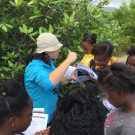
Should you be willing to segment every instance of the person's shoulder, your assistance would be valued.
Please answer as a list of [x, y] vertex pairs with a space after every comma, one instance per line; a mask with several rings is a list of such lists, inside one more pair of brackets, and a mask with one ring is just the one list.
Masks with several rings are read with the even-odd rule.
[[94, 57], [94, 55], [92, 54], [86, 54], [87, 57], [93, 59]]
[[25, 72], [32, 70], [33, 71], [37, 72], [39, 70], [44, 70], [44, 66], [45, 68], [47, 64], [46, 64], [41, 60], [32, 60], [27, 66], [25, 70]]
[[37, 59], [32, 60], [30, 63], [29, 63], [27, 67], [29, 68], [30, 67], [38, 67], [42, 66], [47, 65], [47, 64], [43, 62], [44, 61]]
[[112, 56], [111, 59], [112, 63], [118, 62], [118, 59], [114, 56]]

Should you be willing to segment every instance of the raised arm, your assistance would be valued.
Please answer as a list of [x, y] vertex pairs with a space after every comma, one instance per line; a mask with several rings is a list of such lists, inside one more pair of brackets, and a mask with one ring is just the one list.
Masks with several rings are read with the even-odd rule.
[[62, 79], [64, 75], [71, 63], [75, 61], [77, 58], [77, 54], [74, 52], [69, 52], [68, 57], [67, 57], [65, 61], [64, 59], [64, 62], [59, 65], [54, 71], [50, 73], [49, 78], [49, 79], [52, 81], [53, 85], [57, 85]]

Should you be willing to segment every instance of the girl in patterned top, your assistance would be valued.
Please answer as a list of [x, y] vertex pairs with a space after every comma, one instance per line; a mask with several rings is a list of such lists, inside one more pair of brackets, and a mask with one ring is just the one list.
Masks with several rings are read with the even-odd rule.
[[117, 108], [120, 108], [111, 112], [108, 116], [105, 122], [104, 126], [104, 135], [135, 135], [135, 80], [135, 72], [130, 66], [122, 64], [123, 63], [115, 63], [110, 66], [110, 67], [103, 69], [99, 72], [98, 80], [98, 84], [100, 88], [106, 95], [107, 100], [113, 105]]

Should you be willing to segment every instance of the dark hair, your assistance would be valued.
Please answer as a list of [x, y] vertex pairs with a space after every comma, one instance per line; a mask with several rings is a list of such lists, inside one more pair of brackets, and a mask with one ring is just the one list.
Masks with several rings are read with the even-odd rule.
[[111, 66], [104, 69], [101, 69], [98, 76], [98, 82], [99, 86], [103, 87], [110, 91], [114, 91], [118, 93], [119, 94], [123, 92], [124, 93], [129, 92], [134, 93], [135, 91], [135, 71], [128, 66], [124, 64], [120, 63], [115, 63], [111, 65]]
[[95, 45], [94, 46], [91, 52], [91, 54], [95, 55], [99, 55], [106, 54], [107, 57], [110, 57], [112, 55], [114, 47], [113, 46], [109, 41], [101, 41], [99, 42]]
[[32, 54], [28, 60], [27, 61], [27, 66], [29, 63], [30, 62], [34, 59], [39, 59], [46, 63], [46, 64], [50, 65], [50, 59], [48, 55], [44, 52], [42, 53], [36, 53]]
[[131, 56], [135, 55], [135, 46], [130, 46], [132, 47], [128, 50], [127, 55]]
[[100, 98], [99, 98], [95, 92], [99, 90], [98, 86], [92, 83], [90, 85], [85, 88], [82, 88], [78, 87], [79, 91], [71, 95], [69, 94], [62, 98], [60, 98], [57, 104], [57, 108], [53, 116], [51, 123], [51, 133], [55, 135], [104, 135], [104, 123], [106, 116], [106, 109], [102, 103]]
[[26, 91], [23, 89], [21, 87], [19, 82], [15, 80], [11, 79], [9, 80], [7, 80], [0, 89], [0, 127], [4, 123], [6, 118], [14, 115], [17, 116], [21, 116], [23, 112], [23, 109], [26, 107], [28, 107], [28, 101], [30, 98]]
[[95, 33], [91, 34], [85, 33], [83, 37], [82, 42], [87, 42], [92, 45], [96, 43], [97, 35]]

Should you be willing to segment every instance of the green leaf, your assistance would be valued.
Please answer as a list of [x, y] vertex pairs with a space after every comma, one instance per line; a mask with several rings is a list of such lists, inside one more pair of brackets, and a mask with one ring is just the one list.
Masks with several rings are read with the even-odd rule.
[[64, 12], [63, 14], [66, 19], [69, 19], [69, 16]]
[[33, 1], [31, 1], [27, 4], [29, 5], [33, 5]]
[[49, 24], [49, 27], [48, 32], [53, 33], [53, 28], [51, 24]]
[[16, 6], [14, 2], [10, 1], [9, 2], [10, 4], [14, 6]]
[[11, 54], [11, 58], [13, 58], [14, 54], [14, 50]]
[[13, 67], [14, 70], [17, 66], [17, 63], [16, 61]]
[[32, 19], [31, 20], [35, 18], [41, 17], [43, 15], [35, 15], [37, 16], [32, 16], [28, 19]]
[[20, 32], [24, 33], [24, 31], [22, 27], [19, 27]]
[[32, 27], [28, 30], [28, 34], [29, 33], [33, 32], [33, 27]]
[[14, 78], [15, 74], [13, 71], [11, 72], [12, 78]]
[[45, 21], [48, 25], [48, 19], [46, 17]]
[[28, 31], [28, 30], [26, 25], [24, 23], [23, 26], [23, 30], [26, 35]]
[[8, 31], [6, 26], [4, 25], [3, 24], [2, 28], [6, 33]]
[[71, 22], [74, 18], [75, 14], [74, 10], [70, 17], [70, 20]]
[[10, 58], [6, 56], [2, 56], [4, 57], [0, 57], [5, 60], [9, 59]]
[[46, 4], [42, 2], [38, 3], [44, 7], [46, 7]]
[[13, 26], [9, 24], [5, 24], [7, 27], [12, 28], [13, 28]]
[[31, 36], [30, 35], [31, 41], [32, 39], [35, 43], [36, 40]]
[[32, 37], [38, 34], [38, 31], [35, 32], [28, 35]]
[[61, 38], [61, 35], [54, 35], [58, 38]]
[[43, 31], [41, 30], [43, 30], [41, 26], [39, 29], [39, 34], [43, 33]]
[[16, 5], [18, 5], [18, 0], [14, 0]]
[[57, 4], [61, 2], [62, 1], [54, 1], [49, 3], [56, 4]]
[[14, 65], [9, 59], [8, 62], [9, 67], [13, 67]]
[[7, 72], [13, 70], [7, 67], [2, 67], [1, 69]]
[[21, 69], [25, 66], [22, 65], [21, 65], [17, 66], [18, 67], [14, 70], [16, 71], [18, 71], [23, 70]]
[[14, 58], [16, 58], [20, 55], [18, 54], [16, 54], [15, 53]]
[[22, 4], [22, 0], [14, 0], [16, 5], [18, 6]]

